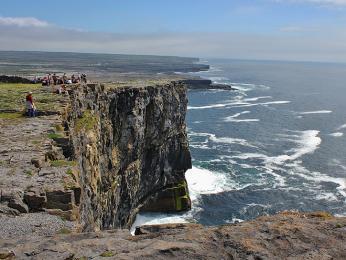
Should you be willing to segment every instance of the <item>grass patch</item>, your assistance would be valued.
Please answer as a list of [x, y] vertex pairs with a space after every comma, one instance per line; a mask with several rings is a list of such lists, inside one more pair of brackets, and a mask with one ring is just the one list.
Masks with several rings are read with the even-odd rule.
[[67, 175], [73, 176], [73, 171], [70, 167], [66, 172]]
[[34, 140], [33, 139], [32, 144], [36, 145], [41, 143], [42, 142], [38, 140]]
[[70, 234], [72, 231], [70, 229], [66, 228], [61, 228], [60, 231], [59, 229], [57, 233], [60, 234]]
[[95, 115], [92, 114], [90, 110], [85, 110], [82, 117], [77, 119], [76, 121], [74, 130], [77, 132], [81, 131], [82, 130], [89, 131], [93, 129], [98, 122], [98, 121]]
[[60, 133], [50, 133], [46, 136], [49, 136], [47, 137], [54, 140], [55, 139], [61, 138], [64, 138], [64, 135]]
[[28, 177], [32, 177], [33, 175], [32, 171], [30, 170], [26, 170], [28, 171], [25, 171], [26, 176]]
[[76, 162], [75, 161], [59, 160], [54, 160], [56, 161], [51, 161], [51, 166], [54, 167], [72, 166], [76, 166]]
[[18, 112], [14, 113], [10, 113], [2, 112], [0, 114], [0, 119], [15, 119], [22, 118], [24, 117], [22, 113]]
[[115, 253], [111, 251], [106, 251], [102, 253], [99, 255], [102, 257], [111, 257], [115, 256]]
[[59, 125], [55, 125], [55, 127], [56, 131], [61, 132], [65, 131], [64, 130], [64, 127], [63, 126], [58, 124]]
[[31, 84], [9, 83], [0, 83], [0, 101], [2, 109], [12, 109], [16, 110], [25, 108], [25, 97], [29, 91], [33, 92], [33, 97], [38, 111], [57, 111], [61, 109], [61, 103], [64, 99], [63, 95], [58, 95], [51, 93], [51, 88], [46, 87], [42, 87], [41, 84]]

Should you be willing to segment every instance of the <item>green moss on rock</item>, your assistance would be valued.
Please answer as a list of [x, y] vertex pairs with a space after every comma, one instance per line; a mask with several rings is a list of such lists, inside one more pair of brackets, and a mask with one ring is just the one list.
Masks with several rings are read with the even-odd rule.
[[91, 110], [86, 110], [85, 112], [84, 110], [82, 117], [81, 117], [76, 120], [75, 126], [74, 128], [76, 132], [78, 132], [82, 130], [89, 131], [93, 129], [98, 122], [98, 120], [96, 116], [92, 114]]

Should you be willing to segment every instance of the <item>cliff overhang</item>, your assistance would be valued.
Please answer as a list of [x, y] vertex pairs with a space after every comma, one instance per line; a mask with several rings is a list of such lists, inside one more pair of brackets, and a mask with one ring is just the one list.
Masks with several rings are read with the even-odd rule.
[[90, 84], [73, 88], [69, 92], [72, 105], [68, 108], [66, 121], [70, 132], [71, 145], [74, 150], [74, 156], [79, 166], [79, 184], [81, 188], [80, 211], [80, 221], [84, 230], [93, 230], [124, 227], [129, 228], [132, 224], [136, 215], [139, 210], [170, 212], [188, 210], [191, 206], [188, 190], [184, 174], [191, 166], [191, 158], [188, 143], [185, 120], [187, 105], [186, 88], [185, 84], [177, 82], [172, 82], [162, 85], [158, 85], [135, 87], [110, 87], [100, 84]]

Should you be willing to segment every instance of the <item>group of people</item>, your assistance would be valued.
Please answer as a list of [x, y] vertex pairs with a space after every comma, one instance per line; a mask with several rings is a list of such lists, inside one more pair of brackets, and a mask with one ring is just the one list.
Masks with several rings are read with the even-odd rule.
[[[53, 74], [49, 73], [48, 75], [42, 78], [39, 78], [35, 77], [33, 82], [36, 83], [42, 83], [42, 86], [52, 86], [53, 88], [53, 92], [58, 94], [62, 94], [66, 92], [66, 84], [68, 84], [87, 83], [87, 79], [86, 74], [83, 73], [83, 74], [75, 76], [74, 74], [70, 77], [68, 77], [64, 72], [63, 76], [59, 76], [55, 73]], [[26, 96], [26, 115], [30, 117], [35, 117], [37, 112], [36, 109], [35, 102], [34, 104], [32, 92], [28, 92]]]
[[60, 85], [67, 84], [88, 83], [87, 82], [86, 74], [78, 74], [77, 76], [73, 74], [71, 77], [68, 77], [65, 72], [62, 76], [55, 75], [57, 74], [55, 73], [53, 74], [49, 73], [49, 74], [42, 78], [35, 78], [35, 83], [40, 82], [42, 83], [42, 87], [43, 86]]

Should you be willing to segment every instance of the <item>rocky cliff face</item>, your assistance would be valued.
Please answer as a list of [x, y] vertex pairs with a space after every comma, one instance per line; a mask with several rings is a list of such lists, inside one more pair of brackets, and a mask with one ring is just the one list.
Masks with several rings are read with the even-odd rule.
[[76, 159], [79, 165], [79, 180], [82, 192], [81, 197], [80, 220], [84, 230], [95, 230], [104, 228], [129, 227], [132, 223], [136, 214], [141, 207], [147, 210], [179, 211], [188, 209], [190, 205], [184, 174], [191, 166], [191, 161], [186, 132], [185, 118], [187, 103], [185, 84], [173, 82], [167, 85], [140, 87], [125, 87], [109, 89], [102, 85], [92, 84], [70, 90], [71, 106], [67, 120]]

